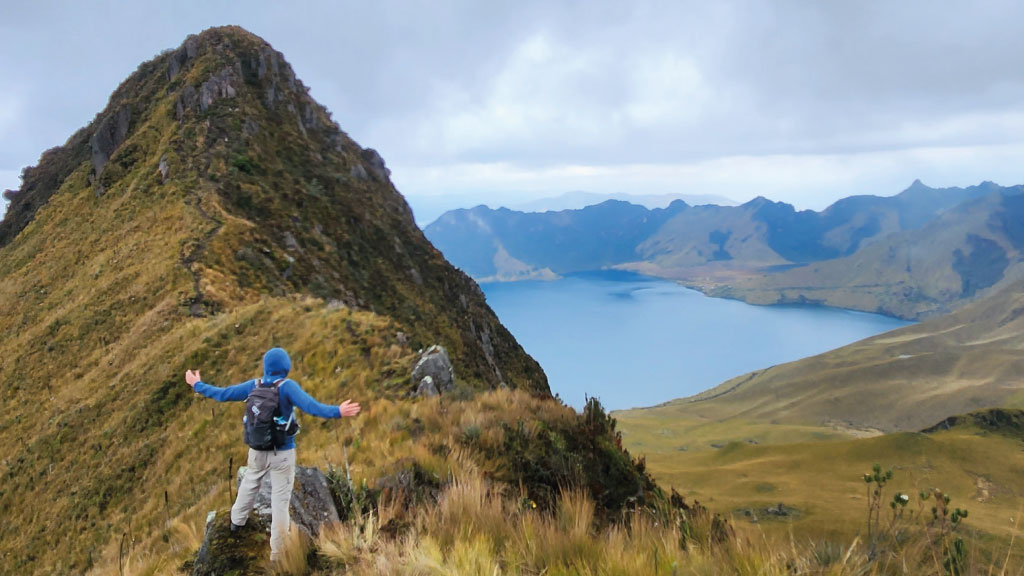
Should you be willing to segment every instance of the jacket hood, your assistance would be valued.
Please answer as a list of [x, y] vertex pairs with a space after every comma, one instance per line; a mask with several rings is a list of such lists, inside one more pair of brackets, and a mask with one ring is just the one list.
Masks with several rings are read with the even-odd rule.
[[272, 348], [266, 352], [263, 358], [264, 376], [264, 380], [271, 381], [286, 377], [290, 371], [291, 367], [291, 361], [286, 351], [281, 348]]

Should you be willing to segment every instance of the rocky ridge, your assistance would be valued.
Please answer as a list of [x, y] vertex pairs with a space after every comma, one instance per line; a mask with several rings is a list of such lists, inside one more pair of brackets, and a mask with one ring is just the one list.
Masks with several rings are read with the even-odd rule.
[[[181, 378], [186, 368], [199, 368], [217, 386], [251, 379], [267, 346], [284, 345], [293, 354], [295, 376], [314, 397], [336, 403], [352, 396], [381, 412], [404, 415], [381, 423], [370, 413], [354, 427], [305, 426], [302, 438], [309, 457], [343, 461], [346, 450], [370, 485], [391, 466], [377, 446], [388, 445], [406, 459], [409, 453], [432, 454], [423, 444], [445, 442], [449, 433], [410, 423], [409, 380], [417, 350], [438, 342], [448, 351], [462, 399], [489, 390], [521, 390], [520, 401], [541, 402], [559, 414], [542, 371], [494, 316], [477, 284], [446, 262], [418, 230], [379, 153], [353, 142], [310, 95], [282, 56], [263, 40], [237, 27], [210, 29], [145, 63], [118, 87], [95, 120], [26, 169], [0, 229], [0, 378], [6, 425], [0, 434], [13, 448], [0, 465], [5, 484], [0, 499], [7, 518], [0, 530], [0, 573], [116, 573], [120, 541], [147, 542], [141, 549], [174, 553], [193, 518], [219, 503], [225, 465], [242, 460], [235, 406], [223, 406], [195, 397]], [[39, 514], [39, 502], [49, 503], [45, 519]]]

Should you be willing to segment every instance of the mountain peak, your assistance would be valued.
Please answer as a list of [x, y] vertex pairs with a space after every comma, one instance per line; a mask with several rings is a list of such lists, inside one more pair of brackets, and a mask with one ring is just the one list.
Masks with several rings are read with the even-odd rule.
[[[35, 212], [59, 189], [74, 168], [87, 158], [92, 165], [87, 178], [99, 197], [144, 155], [158, 147], [173, 148], [188, 141], [189, 153], [213, 152], [227, 148], [238, 150], [238, 142], [255, 137], [271, 116], [284, 117], [289, 132], [298, 132], [304, 146], [317, 149], [314, 159], [330, 149], [350, 158], [353, 178], [387, 180], [390, 173], [379, 154], [371, 149], [363, 150], [350, 140], [331, 119], [329, 112], [313, 100], [286, 60], [263, 39], [237, 26], [224, 26], [188, 36], [181, 45], [141, 64], [112, 94], [107, 105], [89, 125], [73, 134], [65, 145], [44, 152], [38, 164], [24, 169], [21, 188], [4, 194], [12, 202], [0, 226], [0, 248], [8, 243], [34, 218]], [[153, 172], [160, 172], [162, 181], [174, 176], [176, 155], [165, 150]], [[155, 142], [150, 136], [135, 137], [143, 126], [153, 134], [168, 135], [178, 129], [171, 141]], [[251, 169], [242, 157], [236, 157], [243, 170]], [[212, 162], [203, 168], [217, 170]]]
[[[78, 227], [87, 221], [101, 230], [127, 225], [147, 212], [150, 218], [176, 218], [181, 225], [149, 232], [165, 235], [167, 279], [153, 298], [172, 290], [187, 316], [209, 316], [271, 296], [306, 295], [391, 316], [427, 341], [440, 334], [469, 379], [495, 386], [503, 383], [547, 391], [546, 378], [493, 315], [473, 281], [453, 268], [421, 234], [405, 201], [391, 182], [382, 155], [351, 140], [309, 93], [283, 56], [262, 39], [235, 25], [205, 30], [141, 65], [113, 92], [105, 109], [61, 146], [43, 153], [38, 165], [27, 169], [0, 228], [0, 250], [26, 235], [33, 221], [51, 206], [53, 197], [75, 198], [77, 213], [50, 212], [46, 226]], [[460, 304], [458, 316], [449, 309], [452, 301]], [[150, 224], [137, 222], [140, 231]], [[102, 236], [89, 241], [103, 244]]]
[[222, 26], [215, 26], [205, 29], [198, 34], [189, 35], [186, 39], [186, 41], [190, 38], [197, 38], [201, 42], [228, 40], [239, 40], [256, 42], [270, 46], [264, 39], [240, 26], [236, 25], [224, 25]]
[[923, 183], [920, 179], [915, 179], [912, 183], [906, 190], [932, 190], [932, 188]]
[[773, 205], [778, 203], [771, 200], [759, 194], [758, 196], [746, 202], [741, 205], [742, 207], [759, 208], [766, 205]]

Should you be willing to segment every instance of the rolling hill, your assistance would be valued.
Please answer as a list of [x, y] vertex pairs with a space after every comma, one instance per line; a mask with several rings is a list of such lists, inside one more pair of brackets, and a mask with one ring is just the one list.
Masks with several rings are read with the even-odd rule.
[[[1024, 283], [1018, 281], [953, 313], [858, 342], [821, 355], [748, 373], [694, 397], [674, 400], [652, 408], [615, 412], [627, 448], [644, 456], [656, 479], [699, 498], [711, 499], [746, 516], [752, 513], [772, 520], [764, 511], [779, 501], [795, 509], [794, 515], [776, 526], [785, 531], [788, 521], [801, 536], [848, 532], [861, 522], [866, 499], [855, 497], [860, 472], [877, 462], [894, 467], [906, 478], [905, 492], [938, 487], [970, 507], [979, 527], [991, 534], [1022, 535], [1013, 519], [1024, 500], [1013, 477], [1021, 467], [1020, 411], [1024, 402]], [[973, 416], [955, 416], [978, 410], [990, 410]]]
[[1017, 282], [998, 293], [971, 304], [954, 313], [889, 332], [820, 355], [741, 376], [694, 397], [676, 400], [648, 410], [672, 414], [670, 420], [681, 418], [722, 422], [732, 419], [770, 423], [844, 428], [886, 432], [920, 430], [949, 416], [981, 408], [1000, 407], [1024, 407], [1024, 383], [1019, 376], [1024, 372], [1024, 283]]
[[[976, 573], [986, 573], [986, 564], [1000, 566], [1008, 554], [1010, 539], [1024, 536], [1018, 520], [1022, 501], [1018, 479], [1024, 471], [1024, 451], [1020, 439], [968, 424], [929, 434], [901, 432], [862, 438], [843, 436], [829, 437], [826, 429], [779, 432], [777, 438], [789, 434], [788, 442], [764, 441], [766, 435], [735, 421], [732, 427], [741, 439], [718, 445], [717, 449], [701, 443], [709, 439], [697, 427], [684, 429], [662, 420], [657, 423], [616, 413], [624, 432], [624, 442], [633, 452], [645, 455], [646, 463], [658, 481], [731, 516], [738, 526], [750, 526], [764, 538], [777, 541], [784, 547], [795, 542], [847, 542], [851, 534], [864, 534], [864, 518], [868, 503], [863, 477], [876, 463], [895, 471], [885, 499], [898, 492], [912, 495], [914, 502], [907, 511], [927, 519], [932, 502], [919, 502], [918, 493], [938, 488], [951, 497], [952, 505], [970, 510], [968, 524], [976, 538], [995, 553], [987, 561], [979, 557]], [[923, 568], [920, 573], [936, 573]]]

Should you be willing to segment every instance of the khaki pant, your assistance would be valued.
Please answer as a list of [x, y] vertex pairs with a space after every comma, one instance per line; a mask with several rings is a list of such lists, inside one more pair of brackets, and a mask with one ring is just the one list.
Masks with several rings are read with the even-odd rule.
[[271, 559], [275, 560], [283, 549], [284, 539], [290, 528], [289, 506], [296, 469], [296, 454], [295, 449], [280, 451], [258, 451], [250, 448], [248, 455], [247, 470], [238, 489], [238, 494], [231, 511], [231, 521], [236, 525], [244, 525], [253, 506], [260, 487], [260, 483], [269, 472], [272, 491], [271, 496], [272, 519], [270, 545], [271, 549]]

